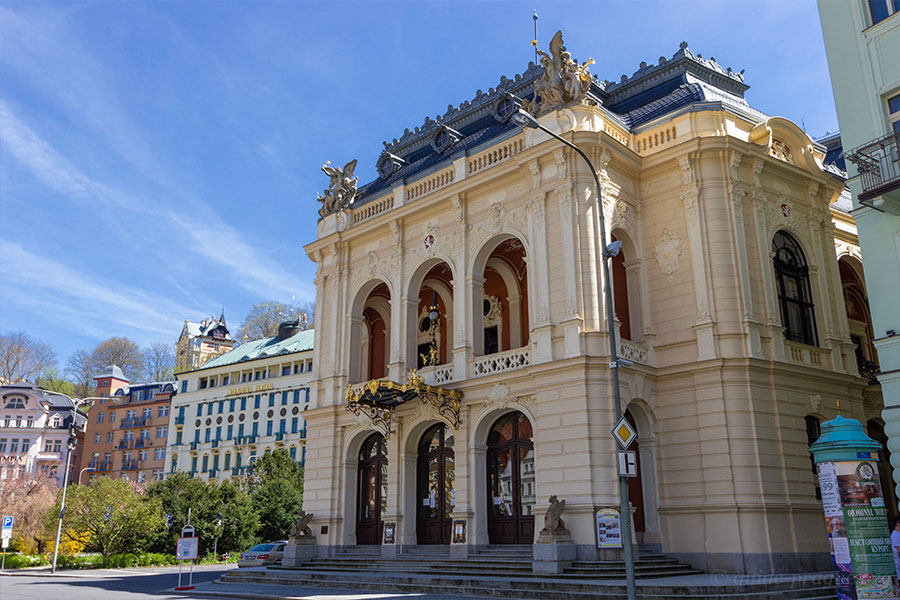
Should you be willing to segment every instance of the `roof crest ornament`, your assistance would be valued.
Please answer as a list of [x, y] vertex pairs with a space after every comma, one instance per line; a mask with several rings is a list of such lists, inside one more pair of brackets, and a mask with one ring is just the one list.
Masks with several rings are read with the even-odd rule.
[[721, 75], [733, 81], [743, 84], [744, 80], [743, 74], [744, 70], [736, 73], [730, 68], [724, 68], [716, 62], [715, 58], [704, 59], [700, 53], [695, 54], [688, 48], [688, 43], [683, 41], [671, 59], [660, 56], [656, 65], [649, 65], [645, 62], [640, 62], [640, 68], [629, 77], [623, 74], [618, 82], [610, 82], [605, 90], [612, 92], [625, 85], [652, 74], [682, 59], [687, 60]]
[[358, 177], [353, 175], [358, 159], [354, 159], [345, 165], [343, 169], [329, 166], [331, 161], [326, 162], [321, 171], [330, 177], [329, 187], [324, 190], [323, 194], [316, 197], [322, 205], [319, 211], [320, 219], [336, 212], [342, 211], [349, 207], [356, 198], [358, 191]]
[[592, 58], [580, 67], [577, 60], [573, 60], [563, 43], [562, 31], [558, 30], [552, 39], [549, 46], [550, 54], [537, 49], [543, 71], [542, 75], [534, 83], [535, 98], [526, 104], [525, 109], [536, 115], [561, 107], [572, 102], [583, 99], [589, 91], [592, 77], [587, 67], [594, 62]]

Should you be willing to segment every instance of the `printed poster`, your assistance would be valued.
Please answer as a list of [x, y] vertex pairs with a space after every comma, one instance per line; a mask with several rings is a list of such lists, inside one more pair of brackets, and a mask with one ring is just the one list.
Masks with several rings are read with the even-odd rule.
[[598, 548], [622, 548], [621, 525], [618, 511], [611, 509], [599, 509], [596, 514], [596, 518], [597, 538]]

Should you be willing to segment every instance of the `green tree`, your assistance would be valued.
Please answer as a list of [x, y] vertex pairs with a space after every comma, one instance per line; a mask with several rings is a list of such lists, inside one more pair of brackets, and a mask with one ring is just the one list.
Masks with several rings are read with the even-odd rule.
[[147, 495], [160, 501], [163, 513], [171, 516], [171, 526], [157, 535], [153, 541], [153, 550], [161, 552], [172, 551], [183, 527], [188, 524], [188, 510], [191, 509], [191, 524], [195, 529], [195, 534], [201, 538], [201, 543], [205, 548], [208, 541], [210, 551], [212, 547], [212, 541], [216, 536], [216, 517], [219, 512], [219, 492], [217, 487], [202, 480], [188, 477], [184, 472], [178, 472], [164, 480], [152, 483], [147, 489]]
[[76, 387], [74, 383], [66, 379], [54, 368], [49, 368], [35, 381], [38, 385], [46, 390], [61, 393], [71, 397], [78, 397]]
[[302, 495], [290, 482], [284, 479], [276, 479], [263, 484], [253, 493], [253, 503], [260, 517], [260, 525], [258, 534], [264, 541], [286, 539], [293, 523], [298, 517], [302, 507]]
[[219, 490], [222, 506], [221, 511], [222, 521], [221, 534], [218, 540], [218, 547], [220, 552], [245, 550], [252, 546], [256, 540], [256, 533], [259, 527], [259, 517], [253, 506], [252, 500], [249, 494], [231, 481], [226, 480], [219, 486]]
[[[166, 525], [159, 499], [144, 496], [126, 481], [101, 477], [94, 480], [88, 485], [72, 485], [68, 491], [63, 526], [66, 537], [70, 537], [72, 531], [88, 535], [90, 547], [96, 548], [105, 559], [113, 554], [143, 549], [154, 534]], [[49, 529], [55, 529], [61, 495], [46, 516], [45, 523]]]
[[171, 553], [182, 528], [187, 524], [188, 509], [191, 509], [191, 524], [195, 529], [195, 534], [201, 538], [202, 552], [211, 551], [217, 538], [219, 551], [245, 550], [253, 544], [259, 520], [248, 493], [230, 481], [218, 484], [188, 477], [184, 472], [179, 472], [164, 480], [152, 483], [147, 490], [147, 495], [160, 501], [163, 513], [171, 515], [172, 525], [166, 530], [160, 531], [151, 544], [154, 551]]
[[267, 452], [256, 461], [251, 470], [251, 490], [276, 480], [285, 480], [302, 495], [303, 491], [303, 471], [299, 466], [297, 462], [291, 459], [287, 451], [283, 449], [279, 449], [272, 452]]

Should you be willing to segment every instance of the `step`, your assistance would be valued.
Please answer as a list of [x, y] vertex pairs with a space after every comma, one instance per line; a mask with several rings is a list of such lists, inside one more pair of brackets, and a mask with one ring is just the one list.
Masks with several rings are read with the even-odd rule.
[[[591, 598], [621, 598], [625, 592], [624, 585], [583, 582], [568, 585], [550, 579], [525, 581], [506, 578], [482, 578], [477, 580], [405, 577], [383, 578], [376, 581], [358, 577], [276, 577], [268, 572], [245, 572], [243, 577], [227, 574], [220, 582], [227, 584], [228, 580], [248, 584], [304, 585], [333, 588], [378, 590], [383, 591], [467, 595], [483, 597], [512, 597], [524, 600], [587, 600]], [[804, 587], [792, 585], [786, 580], [782, 590], [778, 585], [766, 584], [735, 586], [638, 586], [639, 597], [654, 600], [772, 600], [834, 600], [833, 588], [826, 586]]]

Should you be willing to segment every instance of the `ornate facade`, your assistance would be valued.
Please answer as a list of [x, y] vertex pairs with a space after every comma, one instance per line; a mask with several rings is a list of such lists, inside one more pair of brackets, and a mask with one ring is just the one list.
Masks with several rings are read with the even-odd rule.
[[[600, 264], [603, 247], [614, 239], [623, 243], [612, 269], [619, 354], [631, 363], [620, 370], [621, 392], [638, 435], [639, 472], [630, 489], [638, 543], [680, 557], [703, 569], [758, 573], [829, 568], [828, 546], [808, 454], [807, 415], [864, 417], [879, 412], [881, 399], [866, 403], [867, 381], [860, 377], [843, 300], [830, 205], [841, 194], [844, 184], [822, 168], [825, 151], [788, 120], [763, 114], [746, 104], [744, 76], [682, 48], [616, 83], [582, 78], [586, 68], [571, 59], [560, 40], [542, 63], [426, 123], [384, 146], [377, 180], [360, 186], [321, 213], [317, 239], [305, 248], [317, 266], [316, 376], [309, 411], [304, 509], [316, 515], [311, 526], [324, 553], [359, 544], [380, 544], [386, 556], [416, 545], [447, 544], [453, 556], [465, 556], [489, 544], [531, 544], [538, 538], [534, 520], [555, 496], [566, 501], [566, 521], [583, 559], [598, 559], [595, 512], [618, 504], [608, 346]], [[542, 124], [579, 146], [597, 166], [609, 240], [598, 240], [598, 201], [592, 175], [578, 156], [540, 131], [516, 127], [496, 104], [507, 91], [525, 99]], [[546, 72], [559, 58], [573, 79]], [[410, 392], [416, 384], [430, 387], [427, 395]]]
[[62, 486], [65, 478], [65, 467], [69, 450], [68, 444], [70, 435], [75, 435], [78, 442], [69, 465], [69, 483], [75, 482], [79, 466], [79, 454], [85, 426], [86, 416], [67, 395], [48, 391], [30, 383], [17, 383], [0, 386], [0, 480], [43, 477], [50, 478], [57, 486]]
[[221, 481], [246, 474], [257, 457], [277, 449], [283, 449], [302, 466], [305, 454], [306, 425], [303, 411], [308, 407], [312, 362], [313, 330], [301, 331], [299, 319], [282, 323], [277, 336], [244, 343], [233, 350], [209, 361], [201, 368], [177, 374], [179, 392], [173, 403], [168, 433], [167, 474], [183, 471], [194, 477], [200, 477]]
[[208, 361], [229, 351], [234, 347], [235, 341], [231, 338], [230, 333], [226, 325], [223, 311], [220, 318], [210, 317], [197, 324], [186, 319], [181, 333], [176, 343], [176, 356], [175, 373], [196, 369], [202, 366]]

